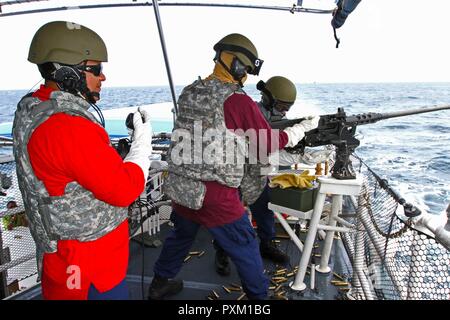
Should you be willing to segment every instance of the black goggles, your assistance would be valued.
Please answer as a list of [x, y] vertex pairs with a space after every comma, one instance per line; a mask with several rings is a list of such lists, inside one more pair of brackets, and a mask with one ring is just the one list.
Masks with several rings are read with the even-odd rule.
[[92, 65], [84, 65], [78, 66], [78, 70], [79, 69], [83, 71], [91, 73], [95, 76], [97, 77], [101, 75], [102, 71], [103, 68], [101, 62], [100, 64]]
[[214, 46], [214, 50], [219, 51], [239, 52], [245, 55], [250, 61], [254, 67], [249, 69], [247, 73], [254, 75], [259, 75], [260, 70], [264, 61], [263, 60], [258, 58], [250, 51], [243, 47], [227, 44], [217, 44]]

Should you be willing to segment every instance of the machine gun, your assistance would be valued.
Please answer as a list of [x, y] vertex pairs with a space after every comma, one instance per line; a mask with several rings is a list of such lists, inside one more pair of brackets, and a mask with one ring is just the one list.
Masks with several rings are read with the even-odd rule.
[[[436, 111], [450, 109], [450, 105], [440, 106], [387, 113], [366, 113], [354, 115], [346, 115], [344, 108], [338, 108], [338, 112], [334, 114], [321, 115], [319, 122], [318, 127], [306, 133], [305, 138], [298, 143], [295, 147], [285, 149], [292, 153], [304, 153], [305, 147], [312, 147], [328, 145], [334, 145], [336, 148], [336, 157], [334, 165], [331, 171], [334, 178], [342, 180], [347, 179], [355, 179], [355, 173], [350, 160], [350, 156], [355, 150], [359, 146], [360, 142], [355, 136], [357, 126], [362, 125], [371, 124], [381, 120], [392, 118]], [[306, 118], [302, 118], [289, 120], [277, 120], [272, 118], [270, 122], [272, 128], [281, 130], [299, 123]]]

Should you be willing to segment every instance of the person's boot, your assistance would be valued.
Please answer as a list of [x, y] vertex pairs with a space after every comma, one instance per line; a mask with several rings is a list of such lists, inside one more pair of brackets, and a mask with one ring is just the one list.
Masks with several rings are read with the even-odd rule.
[[173, 295], [179, 292], [183, 289], [183, 280], [170, 279], [161, 277], [155, 275], [149, 288], [148, 295], [148, 300], [161, 300], [168, 296]]
[[288, 262], [289, 261], [289, 257], [283, 252], [279, 249], [274, 241], [261, 241], [260, 246], [260, 252], [262, 257], [270, 260], [276, 263], [280, 263], [284, 264]]
[[229, 258], [223, 249], [216, 249], [215, 258], [215, 269], [218, 274], [223, 276], [227, 276], [229, 275], [231, 271], [230, 267]]

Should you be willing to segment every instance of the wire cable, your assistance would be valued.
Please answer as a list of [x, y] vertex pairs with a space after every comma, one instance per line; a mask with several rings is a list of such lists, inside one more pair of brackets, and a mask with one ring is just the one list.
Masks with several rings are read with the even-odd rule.
[[89, 103], [91, 106], [97, 113], [99, 117], [100, 122], [103, 128], [105, 128], [105, 120], [103, 114], [100, 109], [97, 105], [93, 103]]
[[28, 95], [43, 79], [44, 78], [40, 78], [30, 89], [27, 93]]

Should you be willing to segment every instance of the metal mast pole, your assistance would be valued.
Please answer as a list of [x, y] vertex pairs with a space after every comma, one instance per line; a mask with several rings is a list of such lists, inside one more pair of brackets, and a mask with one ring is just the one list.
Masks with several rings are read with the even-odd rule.
[[175, 122], [177, 113], [178, 113], [177, 107], [175, 90], [172, 78], [167, 51], [166, 47], [165, 42], [159, 11], [158, 1], [156, 0], [152, 0], [156, 20], [160, 38], [161, 43], [161, 47], [162, 49], [165, 62], [166, 70], [168, 78], [172, 96], [172, 98], [174, 106], [173, 114], [174, 118], [174, 122]]

